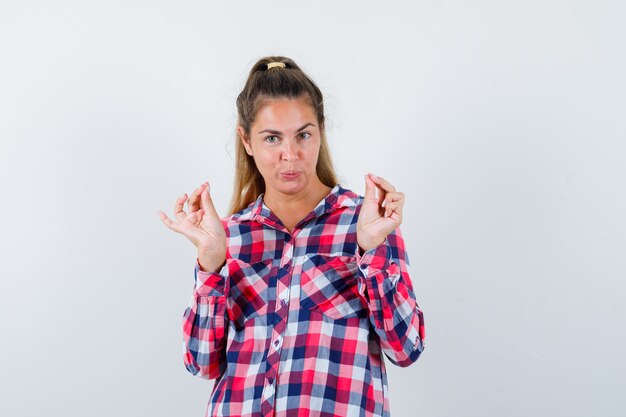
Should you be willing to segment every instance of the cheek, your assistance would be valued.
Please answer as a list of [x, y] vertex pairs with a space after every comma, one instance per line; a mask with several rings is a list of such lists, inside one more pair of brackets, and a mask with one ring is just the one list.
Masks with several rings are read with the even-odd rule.
[[277, 165], [277, 160], [271, 152], [257, 151], [254, 155], [255, 162], [257, 167], [262, 173], [266, 172], [270, 170]]
[[314, 164], [316, 163], [319, 156], [319, 152], [320, 148], [318, 144], [317, 146], [312, 146], [308, 147], [305, 151], [305, 155], [304, 156], [308, 162]]

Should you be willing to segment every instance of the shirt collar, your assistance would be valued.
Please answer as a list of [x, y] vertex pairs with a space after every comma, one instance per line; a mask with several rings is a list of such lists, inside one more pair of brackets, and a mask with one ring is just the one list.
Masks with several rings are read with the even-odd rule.
[[[337, 183], [332, 189], [327, 196], [322, 199], [311, 212], [304, 218], [306, 219], [314, 217], [318, 217], [325, 213], [333, 211], [341, 207], [357, 207], [360, 196], [348, 189], [342, 187]], [[256, 200], [241, 211], [232, 215], [232, 220], [242, 221], [253, 220], [261, 221], [264, 218], [270, 218], [271, 212], [263, 201], [264, 193], [261, 193]]]

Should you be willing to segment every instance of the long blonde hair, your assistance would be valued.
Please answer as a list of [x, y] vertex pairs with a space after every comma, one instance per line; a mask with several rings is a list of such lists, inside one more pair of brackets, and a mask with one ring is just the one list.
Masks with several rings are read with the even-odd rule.
[[[252, 68], [243, 89], [237, 98], [236, 102], [238, 113], [238, 125], [242, 127], [248, 137], [256, 115], [268, 99], [281, 97], [290, 98], [306, 97], [316, 114], [321, 134], [321, 144], [316, 169], [317, 174], [321, 182], [327, 186], [333, 187], [338, 183], [326, 137], [324, 125], [325, 119], [322, 93], [312, 80], [305, 74], [293, 60], [283, 56], [268, 56], [257, 61]], [[229, 215], [239, 212], [257, 199], [259, 195], [265, 191], [265, 184], [263, 178], [257, 168], [252, 156], [247, 154], [240, 137], [236, 133], [235, 158], [236, 168], [233, 191], [229, 211]], [[266, 67], [269, 62], [282, 62], [286, 67], [279, 66]]]

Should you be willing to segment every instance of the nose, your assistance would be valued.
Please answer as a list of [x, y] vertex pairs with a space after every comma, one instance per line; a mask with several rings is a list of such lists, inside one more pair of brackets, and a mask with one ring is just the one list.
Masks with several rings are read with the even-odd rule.
[[292, 142], [287, 140], [287, 141], [283, 142], [285, 143], [282, 154], [282, 158], [284, 161], [291, 162], [295, 160], [296, 158], [296, 151], [295, 146]]

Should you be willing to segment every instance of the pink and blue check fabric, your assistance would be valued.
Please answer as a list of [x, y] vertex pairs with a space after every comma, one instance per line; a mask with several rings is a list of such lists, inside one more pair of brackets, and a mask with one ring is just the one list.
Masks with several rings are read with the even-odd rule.
[[379, 246], [360, 255], [356, 238], [356, 224], [363, 198], [338, 184], [290, 233], [263, 202], [263, 193], [244, 210], [222, 219], [227, 235], [228, 254], [226, 263], [219, 273], [201, 272], [197, 259], [194, 272], [195, 282], [191, 299], [183, 317], [184, 363], [190, 373], [215, 381], [206, 410], [206, 416], [313, 417], [390, 416], [385, 356], [395, 365], [405, 367], [415, 362], [423, 351], [425, 335], [423, 314], [416, 301], [409, 273], [409, 261], [399, 227]]

